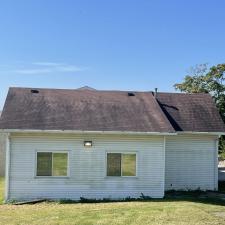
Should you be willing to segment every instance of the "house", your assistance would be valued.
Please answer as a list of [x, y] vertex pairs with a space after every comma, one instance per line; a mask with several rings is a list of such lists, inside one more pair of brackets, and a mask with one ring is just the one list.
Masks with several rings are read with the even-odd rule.
[[128, 197], [139, 197], [142, 193], [153, 198], [162, 198], [166, 190], [174, 189], [193, 190], [197, 189], [208, 190], [218, 190], [218, 173], [217, 169], [218, 151], [218, 138], [225, 133], [225, 128], [211, 96], [207, 94], [194, 94], [139, 92], [113, 91], [100, 91], [86, 88], [73, 90], [17, 88], [10, 88], [7, 97], [0, 122], [1, 132], [7, 133], [6, 166], [6, 200], [27, 200], [40, 198], [57, 199], [79, 199], [80, 197], [101, 199], [106, 198], [118, 199]]
[[[0, 133], [0, 177], [4, 176], [5, 172], [5, 135], [2, 133]], [[1, 110], [0, 112], [0, 118], [1, 116]]]

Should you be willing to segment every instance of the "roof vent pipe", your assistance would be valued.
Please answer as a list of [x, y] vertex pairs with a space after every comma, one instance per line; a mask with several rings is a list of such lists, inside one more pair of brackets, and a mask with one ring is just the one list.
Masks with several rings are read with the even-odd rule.
[[155, 98], [157, 98], [157, 92], [158, 88], [155, 88], [154, 95]]
[[131, 92], [126, 93], [129, 95], [127, 96], [135, 96], [135, 94]]
[[33, 89], [32, 88], [31, 93], [36, 94], [40, 93], [39, 92], [38, 90]]

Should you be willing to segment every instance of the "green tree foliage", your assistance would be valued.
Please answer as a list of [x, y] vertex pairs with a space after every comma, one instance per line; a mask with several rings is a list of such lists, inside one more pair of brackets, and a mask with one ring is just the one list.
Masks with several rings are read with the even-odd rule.
[[[192, 93], [210, 93], [214, 99], [217, 106], [219, 110], [221, 116], [224, 122], [225, 122], [225, 63], [223, 64], [219, 64], [208, 69], [208, 68], [207, 64], [201, 64], [191, 68], [189, 72], [185, 77], [183, 82], [175, 84], [174, 86], [176, 90], [180, 90], [181, 92]], [[219, 148], [221, 153], [225, 156], [225, 137], [220, 138], [220, 144]]]

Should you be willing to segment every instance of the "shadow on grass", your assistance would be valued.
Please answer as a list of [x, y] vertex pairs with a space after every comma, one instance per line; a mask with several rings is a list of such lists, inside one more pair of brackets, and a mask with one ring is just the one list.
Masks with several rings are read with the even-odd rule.
[[218, 188], [220, 192], [225, 194], [225, 181], [220, 181], [218, 184]]
[[225, 195], [218, 192], [202, 192], [198, 191], [188, 192], [182, 191], [178, 191], [176, 192], [167, 192], [164, 199], [162, 200], [169, 202], [173, 202], [186, 201], [196, 203], [209, 204], [214, 205], [225, 206]]
[[[81, 198], [81, 200], [62, 199], [58, 200], [54, 200], [42, 199], [34, 201], [24, 202], [18, 202], [14, 201], [10, 202], [9, 203], [16, 205], [40, 204], [42, 202], [64, 204], [96, 204], [107, 203], [111, 204], [115, 203], [136, 202], [150, 202], [148, 203], [155, 202], [163, 203], [170, 202], [187, 202], [198, 203], [216, 205], [221, 206], [225, 206], [225, 195], [222, 197], [218, 197], [216, 192], [212, 192], [198, 193], [200, 194], [195, 193], [191, 193], [183, 191], [184, 192], [173, 192], [167, 193], [163, 199], [156, 199], [150, 198], [146, 199], [138, 198], [136, 199], [132, 198], [128, 198], [120, 200], [104, 199], [91, 199]], [[216, 194], [215, 196], [213, 195]]]
[[206, 191], [206, 192], [198, 190], [194, 191], [168, 191], [165, 193], [165, 197], [162, 199], [154, 199], [150, 197], [143, 194], [138, 198], [134, 198], [128, 197], [121, 200], [114, 200], [106, 198], [102, 199], [90, 199], [82, 197], [81, 197], [79, 201], [77, 201], [69, 199], [61, 199], [56, 201], [52, 200], [44, 200], [42, 199], [34, 201], [26, 202], [10, 202], [13, 204], [18, 204], [16, 205], [25, 204], [36, 204], [44, 201], [49, 202], [53, 202], [61, 204], [68, 204], [89, 203], [109, 203], [130, 202], [179, 202], [183, 201], [196, 203], [209, 204], [214, 205], [225, 206], [225, 182], [220, 182], [219, 185], [219, 190], [218, 192], [210, 191]]

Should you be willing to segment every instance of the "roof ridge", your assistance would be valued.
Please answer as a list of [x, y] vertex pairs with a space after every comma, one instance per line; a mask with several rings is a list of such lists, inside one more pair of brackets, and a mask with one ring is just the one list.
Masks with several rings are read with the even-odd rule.
[[210, 95], [210, 93], [191, 93], [177, 92], [156, 92], [159, 94], [167, 94], [182, 95]]
[[[67, 88], [44, 88], [40, 87], [42, 88], [36, 87], [9, 87], [9, 89], [13, 89], [28, 90], [41, 90], [58, 91], [86, 91], [90, 90], [93, 91], [91, 90], [98, 92], [121, 92], [126, 93], [130, 92], [137, 93], [152, 93], [152, 91], [144, 91], [128, 90], [103, 90], [95, 89], [87, 86], [83, 86], [85, 87], [71, 89]], [[89, 88], [86, 88], [87, 87]]]
[[[154, 91], [148, 90], [150, 91], [132, 90], [103, 90], [96, 89], [89, 86], [85, 86], [77, 88], [71, 89], [73, 88], [54, 88], [36, 87], [15, 87], [11, 86], [13, 87], [9, 87], [9, 89], [17, 89], [36, 90], [40, 90], [57, 91], [88, 91], [105, 92], [124, 92], [145, 93], [154, 94]], [[163, 94], [180, 95], [210, 95], [210, 93], [192, 93], [174, 92], [161, 92], [157, 91], [157, 94]]]

